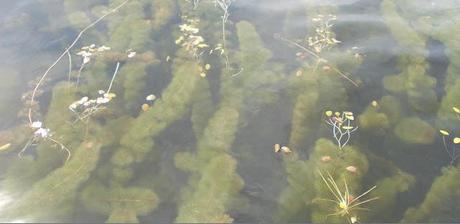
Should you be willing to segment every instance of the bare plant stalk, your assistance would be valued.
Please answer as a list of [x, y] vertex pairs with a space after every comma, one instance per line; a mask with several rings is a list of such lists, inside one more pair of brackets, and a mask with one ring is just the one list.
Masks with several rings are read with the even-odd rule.
[[[47, 76], [52, 69], [60, 62], [65, 55], [69, 54], [69, 52], [75, 45], [86, 31], [94, 26], [104, 19], [106, 17], [114, 13], [125, 5], [132, 0], [126, 0], [119, 5], [103, 15], [81, 30], [77, 36], [74, 40], [66, 49], [48, 68], [41, 77], [37, 84], [36, 85], [32, 93], [31, 100], [31, 105], [33, 105], [35, 98], [36, 93], [43, 81]], [[28, 112], [29, 123], [31, 124], [33, 123], [32, 114], [32, 106], [30, 106]]]
[[117, 62], [116, 68], [113, 75], [107, 91], [106, 93], [110, 93], [112, 86], [118, 72], [120, 64], [120, 62]]
[[319, 61], [320, 61], [324, 62], [327, 66], [331, 67], [333, 71], [334, 71], [342, 77], [348, 81], [352, 84], [357, 87], [359, 87], [359, 85], [353, 80], [344, 73], [330, 63], [327, 63], [327, 60], [326, 60], [311, 50], [294, 41], [288, 39], [283, 37], [280, 35], [276, 35], [276, 39], [277, 38], [294, 46], [300, 49], [314, 57]]
[[68, 58], [69, 64], [68, 79], [69, 83], [70, 82], [72, 69], [72, 57], [70, 53], [70, 51], [67, 51]]
[[219, 6], [223, 12], [223, 15], [221, 16], [222, 22], [222, 39], [223, 43], [222, 43], [224, 51], [226, 67], [228, 70], [229, 64], [229, 60], [227, 52], [226, 43], [226, 24], [228, 20], [229, 16], [229, 8], [233, 2], [233, 0], [215, 0], [215, 4]]
[[50, 137], [47, 137], [46, 139], [51, 141], [51, 142], [55, 143], [61, 147], [61, 149], [66, 151], [67, 155], [67, 157], [65, 163], [67, 163], [71, 156], [71, 152], [70, 151], [65, 145], [58, 141]]
[[[45, 140], [48, 140], [60, 146], [62, 150], [66, 151], [67, 155], [67, 157], [65, 163], [67, 163], [71, 156], [71, 152], [70, 152], [69, 148], [68, 148], [62, 143], [50, 137], [46, 137]], [[18, 157], [21, 158], [22, 158], [22, 154], [26, 151], [28, 147], [34, 143], [37, 139], [34, 137], [30, 139], [29, 139], [25, 146], [22, 148], [18, 154]]]
[[76, 85], [78, 87], [80, 80], [81, 73], [84, 68], [84, 64], [85, 66], [84, 62], [80, 67], [78, 71]]
[[[343, 113], [340, 119], [335, 118], [329, 119], [328, 118], [325, 122], [332, 127], [332, 133], [334, 138], [338, 145], [339, 149], [341, 149], [341, 150], [347, 145], [351, 138], [352, 133], [356, 131], [359, 127], [351, 127], [351, 124], [352, 125], [350, 120], [346, 118], [344, 114]], [[345, 130], [344, 127], [348, 127]], [[345, 122], [346, 124], [343, 123]]]
[[448, 147], [446, 143], [446, 139], [445, 136], [442, 136], [443, 142], [444, 147], [451, 160], [450, 163], [450, 165], [453, 165], [455, 162], [460, 156], [460, 154], [457, 154], [457, 150], [456, 147], [454, 147], [452, 148], [452, 152], [450, 152]]

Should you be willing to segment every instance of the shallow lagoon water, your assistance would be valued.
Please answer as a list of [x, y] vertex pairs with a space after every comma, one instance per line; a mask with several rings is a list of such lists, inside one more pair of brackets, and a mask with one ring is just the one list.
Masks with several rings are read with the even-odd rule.
[[[0, 222], [146, 222], [263, 223], [460, 222], [460, 197], [458, 193], [460, 170], [457, 158], [460, 148], [456, 139], [460, 136], [460, 84], [458, 24], [460, 20], [457, 1], [359, 1], [316, 1], [234, 0], [228, 9], [229, 18], [225, 25], [225, 47], [222, 38], [221, 8], [212, 1], [197, 1], [196, 5], [184, 0], [130, 0], [118, 10], [87, 31], [70, 51], [72, 71], [69, 78], [69, 62], [66, 54], [41, 83], [29, 121], [30, 96], [40, 76], [69, 45], [84, 27], [124, 1], [25, 0], [2, 3], [0, 22], [0, 54], [2, 58], [0, 79], [0, 148]], [[104, 45], [112, 49], [105, 51], [93, 51], [87, 64], [79, 52], [93, 44], [95, 49]], [[327, 44], [317, 51], [307, 38], [329, 34]], [[108, 103], [95, 103], [97, 111], [88, 113], [85, 99], [108, 98]], [[43, 136], [31, 122], [40, 121], [50, 135]], [[331, 26], [323, 33], [315, 31], [325, 20]], [[202, 47], [192, 43], [198, 35], [203, 37]], [[328, 188], [329, 176], [339, 189]], [[103, 90], [116, 96], [106, 97], [98, 91]], [[338, 131], [345, 133], [342, 139], [335, 135]], [[150, 94], [156, 95], [154, 100], [146, 100]], [[115, 73], [113, 86], [108, 87]], [[357, 207], [352, 206], [370, 199]]]

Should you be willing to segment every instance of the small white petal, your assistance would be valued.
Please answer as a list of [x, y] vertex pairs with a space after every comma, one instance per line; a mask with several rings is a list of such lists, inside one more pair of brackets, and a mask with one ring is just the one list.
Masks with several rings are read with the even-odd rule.
[[128, 54], [128, 58], [134, 58], [132, 57], [136, 56], [136, 52], [131, 52]]
[[84, 57], [83, 60], [83, 64], [89, 63], [90, 61], [90, 57]]
[[31, 126], [33, 128], [41, 128], [42, 124], [42, 122], [38, 121], [36, 121], [32, 123]]
[[147, 101], [154, 101], [156, 98], [156, 96], [152, 94], [150, 96], [149, 94], [146, 98]]

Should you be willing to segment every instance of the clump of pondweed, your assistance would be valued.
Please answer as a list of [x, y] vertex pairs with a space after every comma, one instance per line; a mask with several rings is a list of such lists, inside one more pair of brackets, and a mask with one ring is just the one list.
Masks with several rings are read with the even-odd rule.
[[[338, 18], [334, 15], [328, 15], [326, 16], [321, 14], [311, 19], [315, 24], [315, 35], [311, 36], [307, 36], [303, 41], [297, 42], [284, 37], [279, 34], [275, 34], [275, 38], [279, 39], [301, 50], [301, 52], [297, 52], [296, 55], [299, 59], [308, 61], [308, 63], [314, 65], [314, 70], [316, 70], [320, 67], [326, 71], [330, 70], [338, 74], [345, 79], [358, 88], [358, 83], [349, 77], [349, 75], [343, 72], [334, 65], [330, 63], [328, 59], [324, 57], [323, 53], [327, 50], [329, 50], [341, 42], [339, 40], [335, 39], [335, 35], [332, 29], [334, 25], [333, 22]], [[362, 56], [358, 53], [354, 53], [354, 58], [361, 60]]]

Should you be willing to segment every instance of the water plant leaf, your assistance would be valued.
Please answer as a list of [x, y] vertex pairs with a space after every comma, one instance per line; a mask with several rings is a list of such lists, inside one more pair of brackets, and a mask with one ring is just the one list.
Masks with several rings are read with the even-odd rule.
[[453, 143], [456, 144], [460, 144], [460, 137], [456, 137], [453, 139]]
[[326, 116], [328, 116], [329, 117], [333, 115], [333, 112], [331, 111], [327, 111], [325, 112]]
[[444, 130], [440, 129], [442, 130], [439, 130], [440, 133], [445, 136], [449, 136], [450, 134], [448, 131]]
[[5, 144], [1, 146], [0, 147], [0, 151], [4, 151], [10, 148], [11, 144], [12, 143], [8, 143], [6, 144]]
[[455, 111], [453, 112], [459, 113], [460, 115], [460, 109], [457, 107], [456, 107], [451, 108]]

